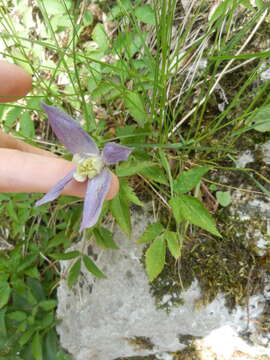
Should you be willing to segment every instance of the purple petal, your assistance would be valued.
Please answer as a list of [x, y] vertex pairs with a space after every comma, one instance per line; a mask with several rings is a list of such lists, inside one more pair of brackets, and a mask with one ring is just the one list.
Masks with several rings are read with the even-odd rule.
[[111, 172], [106, 168], [101, 171], [101, 173], [88, 181], [87, 189], [85, 197], [83, 213], [83, 218], [81, 224], [80, 231], [93, 226], [97, 223], [99, 216], [101, 212], [103, 203], [111, 184]]
[[94, 154], [98, 154], [99, 152], [98, 148], [93, 140], [81, 127], [74, 119], [63, 111], [53, 106], [49, 106], [45, 103], [41, 103], [41, 107], [45, 110], [48, 116], [49, 121], [53, 131], [60, 141], [71, 153], [76, 154], [89, 153]]
[[75, 169], [74, 169], [71, 171], [62, 179], [51, 189], [39, 200], [36, 202], [35, 206], [39, 206], [45, 203], [52, 201], [58, 197], [65, 186], [68, 183], [73, 179], [73, 175], [75, 171]]
[[108, 165], [117, 163], [120, 161], [127, 160], [129, 156], [132, 151], [132, 148], [120, 145], [116, 143], [110, 142], [105, 145], [105, 146], [102, 153], [103, 158]]

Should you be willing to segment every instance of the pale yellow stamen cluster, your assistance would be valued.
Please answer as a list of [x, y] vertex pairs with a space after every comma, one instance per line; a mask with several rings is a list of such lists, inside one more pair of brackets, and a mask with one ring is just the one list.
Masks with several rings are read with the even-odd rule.
[[82, 182], [86, 180], [87, 178], [91, 179], [92, 178], [100, 173], [104, 165], [102, 160], [100, 156], [96, 155], [92, 155], [86, 158], [83, 158], [76, 154], [73, 158], [73, 162], [77, 163], [77, 167], [76, 171], [73, 176], [77, 181]]

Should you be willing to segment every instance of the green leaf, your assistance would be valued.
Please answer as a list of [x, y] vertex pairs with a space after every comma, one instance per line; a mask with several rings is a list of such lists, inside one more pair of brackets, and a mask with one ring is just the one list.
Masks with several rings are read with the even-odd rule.
[[45, 360], [59, 360], [59, 358], [57, 355], [59, 346], [58, 344], [58, 340], [57, 335], [55, 329], [49, 329], [49, 330], [44, 337], [43, 343], [44, 345], [44, 356]]
[[164, 234], [165, 239], [167, 240], [167, 244], [170, 252], [172, 256], [176, 259], [177, 259], [180, 257], [181, 253], [181, 249], [179, 241], [178, 234], [175, 232], [170, 231], [166, 231]]
[[115, 51], [118, 55], [122, 53], [125, 57], [131, 59], [145, 44], [146, 38], [148, 34], [147, 32], [128, 31], [126, 32], [121, 32], [116, 39], [113, 44], [113, 47]]
[[172, 209], [173, 215], [175, 219], [177, 224], [179, 224], [185, 220], [182, 214], [181, 209], [178, 203], [177, 197], [170, 199], [169, 203]]
[[125, 93], [124, 102], [126, 107], [129, 111], [131, 115], [137, 122], [141, 127], [143, 127], [145, 122], [146, 122], [147, 117], [143, 100], [140, 94], [139, 94], [134, 91], [126, 91]]
[[264, 6], [264, 1], [262, 0], [257, 0], [255, 1], [256, 3], [256, 7], [257, 5], [258, 9], [262, 9]]
[[32, 353], [34, 357], [35, 360], [43, 360], [42, 351], [42, 347], [40, 335], [38, 332], [33, 336], [32, 343]]
[[150, 161], [135, 161], [131, 160], [122, 163], [118, 166], [116, 170], [116, 174], [121, 177], [124, 176], [130, 176], [138, 173], [145, 169], [156, 165], [154, 163]]
[[28, 112], [24, 112], [21, 117], [20, 124], [20, 131], [23, 136], [31, 138], [34, 138], [35, 134], [35, 129], [33, 121], [30, 116]]
[[220, 17], [225, 15], [228, 4], [230, 0], [226, 0], [220, 3], [219, 4], [212, 15], [211, 15], [210, 19], [210, 23], [212, 23], [218, 19]]
[[8, 303], [11, 291], [10, 287], [8, 283], [3, 281], [4, 282], [0, 282], [0, 309], [2, 308]]
[[60, 232], [51, 239], [50, 240], [48, 245], [48, 249], [52, 248], [53, 247], [57, 246], [64, 243], [66, 239], [66, 235], [65, 231], [62, 231]]
[[108, 49], [109, 44], [108, 37], [106, 33], [104, 25], [100, 23], [97, 23], [92, 32], [92, 37], [93, 39], [98, 45], [101, 50], [104, 51], [107, 49]]
[[10, 131], [12, 128], [16, 123], [22, 111], [22, 108], [20, 107], [11, 107], [5, 112], [3, 117], [4, 127], [6, 131]]
[[215, 221], [201, 202], [197, 199], [191, 196], [187, 195], [183, 195], [172, 198], [169, 202], [172, 207], [174, 214], [179, 215], [185, 220], [208, 231], [213, 234], [217, 236], [222, 237], [221, 236], [216, 228]]
[[18, 322], [22, 322], [22, 321], [26, 320], [27, 316], [27, 314], [25, 312], [21, 311], [15, 311], [10, 313], [6, 316], [10, 319]]
[[216, 197], [220, 205], [224, 207], [227, 207], [231, 202], [232, 201], [231, 196], [229, 191], [224, 192], [222, 191], [217, 191], [216, 193]]
[[88, 26], [92, 24], [94, 19], [93, 14], [92, 15], [91, 11], [86, 10], [85, 12], [84, 10], [83, 17], [83, 22], [84, 26]]
[[99, 278], [106, 278], [106, 276], [95, 264], [89, 256], [85, 255], [83, 257], [83, 262], [88, 271], [94, 275], [95, 276]]
[[99, 227], [92, 230], [95, 237], [97, 244], [105, 248], [118, 249], [118, 247], [114, 241], [113, 238], [113, 234], [107, 229], [103, 227]]
[[23, 346], [28, 342], [34, 333], [35, 333], [36, 329], [32, 328], [31, 328], [28, 330], [20, 337], [19, 342], [20, 345]]
[[151, 7], [150, 5], [144, 5], [135, 9], [134, 13], [137, 18], [142, 22], [151, 25], [155, 25], [155, 13]]
[[0, 339], [2, 339], [6, 337], [7, 333], [6, 325], [5, 320], [6, 313], [6, 309], [2, 309], [1, 311], [0, 309]]
[[18, 272], [23, 272], [24, 270], [33, 265], [33, 264], [37, 259], [38, 255], [36, 254], [28, 254], [30, 255], [26, 255], [26, 256], [21, 262], [19, 267], [18, 265], [17, 272], [20, 273]]
[[166, 250], [165, 241], [162, 235], [161, 237], [156, 238], [147, 250], [145, 255], [146, 259], [146, 270], [149, 280], [152, 281], [160, 274], [164, 267], [165, 263], [165, 258]]
[[43, 329], [47, 329], [53, 325], [54, 323], [55, 325], [55, 318], [54, 311], [50, 311], [52, 312], [47, 312], [42, 318], [41, 320], [36, 323], [40, 329], [41, 327], [42, 331]]
[[53, 16], [57, 14], [65, 14], [67, 10], [66, 11], [66, 6], [69, 10], [71, 5], [71, 4], [70, 0], [65, 0], [65, 6], [61, 0], [46, 0], [46, 5], [45, 3], [46, 11], [49, 16]]
[[120, 186], [127, 199], [131, 202], [139, 206], [144, 206], [142, 202], [140, 201], [132, 188], [131, 188], [126, 180], [127, 179], [120, 179]]
[[40, 279], [40, 275], [38, 271], [37, 266], [33, 266], [24, 270], [24, 274], [30, 277], [34, 278], [38, 280]]
[[254, 11], [254, 8], [251, 3], [250, 0], [240, 0], [239, 4], [243, 5], [244, 6], [249, 9], [249, 10]]
[[120, 188], [120, 190], [116, 197], [113, 198], [110, 203], [110, 209], [113, 215], [121, 229], [130, 236], [131, 232], [131, 222], [130, 218], [129, 205], [128, 201], [123, 192], [123, 189]]
[[50, 300], [46, 300], [42, 301], [37, 305], [41, 308], [46, 311], [49, 311], [53, 309], [57, 306], [57, 301], [52, 299]]
[[102, 103], [113, 99], [116, 97], [121, 95], [121, 92], [118, 87], [113, 84], [108, 82], [102, 81], [91, 94], [94, 101], [99, 99], [101, 102]]
[[14, 220], [15, 223], [19, 223], [19, 220], [15, 210], [14, 205], [12, 201], [11, 201], [6, 205], [6, 209], [8, 214], [12, 220]]
[[164, 173], [163, 169], [162, 169], [157, 165], [153, 165], [155, 166], [148, 167], [140, 171], [140, 174], [149, 179], [159, 183], [161, 184], [168, 185], [168, 180], [165, 174]]
[[198, 184], [203, 176], [212, 168], [207, 166], [203, 166], [201, 167], [195, 167], [187, 171], [181, 173], [179, 177], [176, 180], [173, 187], [174, 191], [178, 194], [183, 194], [188, 192], [198, 185]]
[[63, 254], [55, 254], [57, 253], [50, 254], [51, 257], [56, 260], [68, 260], [73, 259], [79, 256], [80, 256], [80, 252], [78, 251], [69, 251], [71, 252], [67, 252]]
[[[27, 284], [28, 286], [31, 290], [31, 292], [32, 296], [29, 297], [28, 300], [29, 301], [34, 301], [35, 304], [40, 301], [45, 300], [45, 295], [44, 288], [38, 280], [32, 278], [28, 278], [27, 280]], [[31, 297], [33, 296], [34, 296], [33, 298]]]
[[159, 236], [164, 229], [163, 225], [157, 222], [158, 223], [149, 224], [142, 235], [140, 237], [137, 241], [137, 243], [145, 243], [153, 241], [157, 236]]
[[70, 269], [68, 276], [68, 286], [71, 287], [75, 284], [80, 274], [81, 266], [81, 259], [79, 258], [72, 266]]
[[248, 125], [254, 125], [254, 129], [259, 132], [265, 132], [270, 131], [270, 104], [266, 106], [260, 108], [249, 117], [246, 122], [247, 122]]

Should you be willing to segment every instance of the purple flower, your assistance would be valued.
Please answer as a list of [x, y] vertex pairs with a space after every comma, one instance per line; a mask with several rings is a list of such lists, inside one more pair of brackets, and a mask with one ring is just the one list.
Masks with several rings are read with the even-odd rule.
[[56, 108], [43, 103], [41, 105], [46, 112], [53, 131], [60, 141], [74, 156], [73, 161], [77, 166], [62, 179], [41, 199], [36, 204], [36, 207], [55, 199], [59, 196], [65, 185], [73, 179], [80, 182], [87, 181], [87, 188], [85, 196], [83, 212], [83, 218], [81, 223], [80, 230], [94, 226], [97, 222], [102, 209], [102, 205], [111, 184], [111, 174], [106, 165], [115, 164], [123, 160], [127, 160], [132, 150], [131, 148], [110, 142], [106, 144], [101, 154], [94, 141], [71, 116]]

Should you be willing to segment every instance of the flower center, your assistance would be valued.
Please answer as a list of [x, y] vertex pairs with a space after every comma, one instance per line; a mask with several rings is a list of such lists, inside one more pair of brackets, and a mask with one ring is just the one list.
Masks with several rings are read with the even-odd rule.
[[77, 166], [76, 171], [73, 176], [77, 181], [82, 182], [86, 180], [88, 178], [90, 179], [99, 174], [104, 166], [102, 158], [98, 155], [92, 155], [87, 158], [83, 158], [76, 154], [73, 158], [73, 162], [77, 163]]

